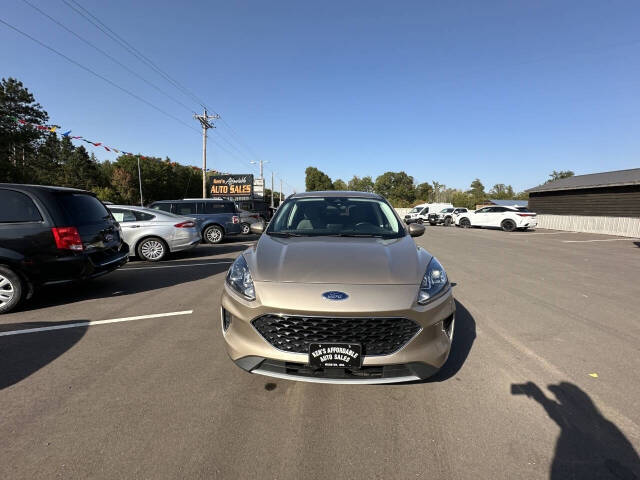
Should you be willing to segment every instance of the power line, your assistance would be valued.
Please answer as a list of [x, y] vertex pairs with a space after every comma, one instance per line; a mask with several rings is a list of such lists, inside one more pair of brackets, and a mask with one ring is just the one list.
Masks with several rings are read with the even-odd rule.
[[130, 53], [144, 63], [150, 68], [160, 75], [177, 88], [184, 94], [192, 98], [204, 108], [208, 108], [205, 103], [189, 90], [174, 79], [165, 72], [152, 61], [127, 41], [119, 35], [98, 18], [77, 2], [74, 0], [62, 0], [67, 6], [83, 17], [110, 38], [118, 43]]
[[193, 109], [183, 103], [167, 93], [151, 82], [118, 60], [108, 53], [84, 38], [42, 10], [38, 7], [27, 0], [22, 0], [22, 1], [59, 26], [106, 57], [149, 85], [162, 94], [176, 103], [180, 105], [189, 111], [195, 113]]
[[198, 132], [198, 130], [178, 118], [158, 107], [152, 103], [124, 88], [100, 74], [76, 61], [25, 32], [1, 19], [0, 22], [16, 32], [28, 38], [34, 42], [56, 54], [71, 63], [88, 72], [141, 102], [153, 108], [161, 113], [178, 122], [190, 129]]

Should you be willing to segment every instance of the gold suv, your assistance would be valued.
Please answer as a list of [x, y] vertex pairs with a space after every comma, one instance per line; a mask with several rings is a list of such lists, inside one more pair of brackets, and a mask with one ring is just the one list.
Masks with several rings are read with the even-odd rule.
[[287, 379], [329, 383], [387, 383], [419, 380], [433, 375], [446, 361], [450, 350], [454, 326], [455, 304], [446, 272], [437, 259], [424, 249], [416, 246], [412, 238], [424, 234], [424, 226], [417, 224], [404, 225], [394, 210], [384, 198], [373, 193], [336, 191], [332, 192], [309, 192], [292, 195], [281, 205], [266, 230], [262, 223], [250, 226], [253, 232], [262, 234], [258, 242], [239, 256], [228, 271], [221, 299], [221, 325], [229, 357], [241, 368], [249, 372]]

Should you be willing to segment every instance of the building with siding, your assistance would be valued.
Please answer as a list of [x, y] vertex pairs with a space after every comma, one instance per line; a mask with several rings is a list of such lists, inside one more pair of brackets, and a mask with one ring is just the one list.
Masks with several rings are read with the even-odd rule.
[[640, 168], [575, 176], [557, 180], [528, 190], [529, 196], [529, 209], [538, 214], [538, 227], [543, 228], [552, 228], [562, 230], [610, 234], [633, 237], [640, 237]]

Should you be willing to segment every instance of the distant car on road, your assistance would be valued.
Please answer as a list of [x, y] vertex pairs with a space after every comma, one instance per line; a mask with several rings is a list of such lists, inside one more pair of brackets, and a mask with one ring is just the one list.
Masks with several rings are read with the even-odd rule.
[[446, 226], [450, 226], [453, 222], [454, 216], [462, 213], [466, 213], [468, 210], [465, 208], [457, 207], [459, 208], [452, 207], [448, 207], [436, 213], [429, 213], [428, 218], [430, 225], [444, 224]]
[[455, 217], [455, 225], [463, 228], [476, 227], [487, 227], [500, 228], [505, 231], [509, 232], [518, 229], [526, 230], [537, 226], [537, 221], [536, 214], [523, 207], [488, 206], [475, 211], [470, 211], [460, 214]]
[[215, 244], [221, 243], [226, 236], [237, 235], [241, 233], [240, 219], [234, 202], [226, 200], [214, 199], [185, 199], [183, 200], [167, 200], [157, 201], [150, 204], [149, 208], [163, 211], [197, 219], [198, 224], [203, 240], [208, 243]]
[[116, 221], [118, 221], [122, 229], [122, 235], [130, 247], [129, 256], [137, 255], [140, 259], [153, 262], [160, 261], [170, 253], [195, 248], [201, 241], [200, 231], [195, 220], [187, 217], [183, 217], [166, 212], [139, 207], [122, 205], [107, 205]]
[[405, 224], [416, 223], [422, 224], [429, 221], [429, 214], [438, 212], [445, 208], [453, 208], [453, 205], [450, 203], [425, 203], [416, 206], [405, 215], [404, 220]]
[[128, 261], [129, 246], [122, 239], [120, 227], [107, 209], [92, 193], [82, 190], [48, 186], [9, 184], [0, 184], [0, 314], [11, 311], [24, 299], [31, 296], [35, 288], [46, 285], [61, 284], [88, 279], [111, 272]]
[[240, 218], [241, 233], [244, 235], [250, 235], [250, 227], [252, 224], [264, 221], [260, 214], [242, 209], [237, 207], [236, 204], [236, 209]]

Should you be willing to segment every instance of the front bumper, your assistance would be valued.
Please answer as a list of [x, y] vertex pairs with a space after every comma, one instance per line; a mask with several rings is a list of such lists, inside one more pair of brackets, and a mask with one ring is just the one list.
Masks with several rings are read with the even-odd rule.
[[[225, 284], [221, 301], [221, 318], [226, 315], [231, 322], [227, 329], [222, 328], [227, 351], [231, 359], [241, 368], [252, 373], [304, 381], [327, 383], [390, 383], [411, 381], [426, 378], [436, 373], [445, 364], [450, 351], [454, 327], [455, 305], [451, 289], [428, 305], [422, 306], [415, 303], [416, 286], [404, 285], [350, 285], [296, 284], [282, 285], [283, 291], [260, 299], [260, 282], [256, 282], [257, 300], [249, 302], [241, 298]], [[308, 365], [308, 354], [280, 350], [267, 341], [252, 324], [253, 320], [265, 315], [279, 315], [288, 316], [320, 316], [330, 318], [407, 318], [420, 325], [420, 331], [394, 353], [383, 355], [367, 355], [365, 350], [361, 369], [311, 369]], [[349, 291], [350, 299], [340, 302], [329, 302], [321, 298], [321, 293], [330, 290]], [[283, 304], [275, 298], [288, 298]], [[308, 301], [310, 295], [319, 301]], [[274, 286], [270, 284], [269, 291], [273, 292]], [[304, 305], [300, 299], [306, 299]]]

